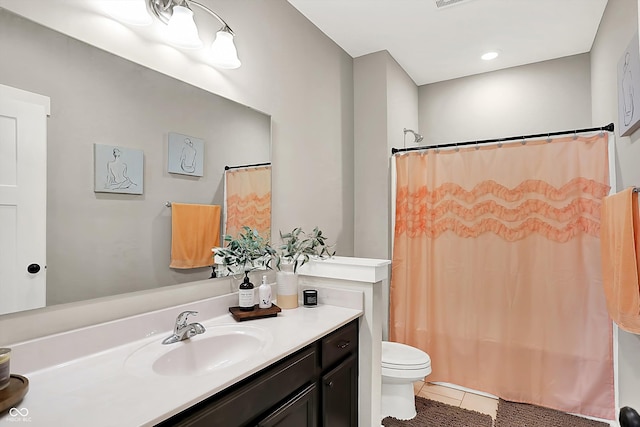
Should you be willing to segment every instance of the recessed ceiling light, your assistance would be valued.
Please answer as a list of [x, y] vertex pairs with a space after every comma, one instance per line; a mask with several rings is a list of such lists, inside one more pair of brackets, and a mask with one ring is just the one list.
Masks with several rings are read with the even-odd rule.
[[499, 56], [499, 52], [495, 51], [491, 51], [482, 55], [481, 58], [482, 59], [487, 61], [492, 60], [498, 57]]

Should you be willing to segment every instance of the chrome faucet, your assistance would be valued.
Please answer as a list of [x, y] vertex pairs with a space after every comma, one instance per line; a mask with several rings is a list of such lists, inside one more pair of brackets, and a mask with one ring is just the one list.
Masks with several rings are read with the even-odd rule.
[[204, 326], [199, 323], [193, 323], [187, 324], [187, 320], [188, 316], [197, 314], [199, 312], [193, 311], [184, 311], [177, 316], [173, 334], [162, 341], [163, 344], [170, 344], [191, 338], [191, 337], [205, 332]]

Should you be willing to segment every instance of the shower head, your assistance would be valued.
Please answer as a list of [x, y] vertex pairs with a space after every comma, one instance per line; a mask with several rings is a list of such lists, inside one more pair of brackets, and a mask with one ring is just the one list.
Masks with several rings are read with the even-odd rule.
[[421, 142], [423, 140], [423, 136], [420, 134], [410, 129], [404, 128], [404, 132], [405, 136], [408, 132], [411, 132], [414, 136], [414, 142], [417, 143]]

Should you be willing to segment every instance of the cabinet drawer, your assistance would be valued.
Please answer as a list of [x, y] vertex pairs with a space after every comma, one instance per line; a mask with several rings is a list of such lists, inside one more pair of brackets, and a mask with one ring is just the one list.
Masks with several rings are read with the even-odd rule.
[[321, 365], [323, 370], [327, 368], [351, 354], [357, 352], [358, 344], [358, 339], [357, 320], [346, 325], [322, 339], [321, 344]]

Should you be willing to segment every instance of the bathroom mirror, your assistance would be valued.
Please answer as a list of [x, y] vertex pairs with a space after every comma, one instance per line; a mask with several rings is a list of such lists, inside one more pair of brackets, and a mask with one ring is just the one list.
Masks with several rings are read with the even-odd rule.
[[[180, 270], [169, 268], [171, 239], [171, 209], [166, 203], [223, 204], [224, 167], [270, 162], [271, 120], [268, 115], [144, 67], [47, 28], [0, 8], [0, 83], [50, 97], [52, 113], [47, 122], [47, 306], [190, 282], [211, 277], [211, 268]], [[94, 144], [143, 151], [144, 184], [142, 194], [94, 192]], [[169, 133], [185, 135], [204, 142], [204, 164], [202, 174], [169, 173]]]

